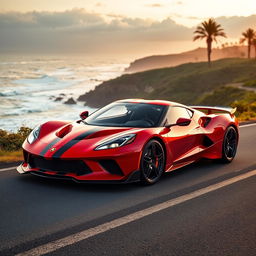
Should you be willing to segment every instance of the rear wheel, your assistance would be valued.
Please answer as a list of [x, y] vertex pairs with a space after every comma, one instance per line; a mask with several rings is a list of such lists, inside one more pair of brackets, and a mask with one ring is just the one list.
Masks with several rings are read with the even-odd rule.
[[160, 178], [164, 171], [165, 167], [165, 155], [163, 147], [159, 141], [155, 140], [150, 140], [146, 145], [144, 148], [141, 158], [140, 164], [141, 176], [141, 183], [146, 185], [150, 185], [156, 183]]
[[234, 127], [230, 126], [231, 127], [228, 127], [225, 133], [222, 149], [222, 161], [226, 163], [230, 163], [234, 158], [236, 154], [238, 141], [238, 135], [236, 130]]

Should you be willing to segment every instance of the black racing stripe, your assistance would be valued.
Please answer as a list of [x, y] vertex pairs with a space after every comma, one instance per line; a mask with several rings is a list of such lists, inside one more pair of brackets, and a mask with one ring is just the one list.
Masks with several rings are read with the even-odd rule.
[[53, 154], [52, 157], [55, 158], [61, 157], [61, 155], [74, 145], [82, 140], [88, 136], [98, 131], [100, 129], [94, 129], [90, 130], [86, 132], [81, 134], [73, 139], [67, 143]]
[[57, 143], [57, 142], [61, 140], [61, 138], [57, 138], [55, 139], [49, 144], [40, 152], [40, 156], [44, 156], [50, 148], [52, 148], [53, 145]]

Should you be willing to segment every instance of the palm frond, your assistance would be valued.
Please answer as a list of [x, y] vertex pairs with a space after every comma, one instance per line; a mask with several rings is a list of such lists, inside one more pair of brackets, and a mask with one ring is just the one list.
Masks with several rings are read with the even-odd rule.
[[195, 36], [193, 40], [196, 41], [194, 40], [205, 38], [211, 38], [211, 40], [215, 40], [216, 42], [216, 37], [222, 36], [220, 37], [226, 37], [226, 34], [224, 33], [224, 29], [222, 28], [220, 24], [219, 24], [212, 18], [211, 18], [206, 21], [204, 21], [198, 26], [197, 26], [195, 31], [193, 32], [198, 36]]
[[249, 28], [244, 32], [242, 34], [244, 41], [246, 40], [250, 41], [253, 40], [253, 39], [256, 35], [256, 31], [252, 30], [254, 29]]
[[240, 38], [239, 43], [244, 43], [246, 40], [246, 38]]
[[201, 40], [205, 38], [207, 36], [197, 35], [193, 37], [193, 41], [195, 41], [199, 39]]
[[223, 37], [228, 37], [225, 35], [227, 34], [221, 31], [220, 32], [216, 32], [214, 35], [214, 37], [220, 36]]
[[205, 31], [197, 30], [193, 32], [195, 33], [194, 34], [207, 35], [207, 33]]

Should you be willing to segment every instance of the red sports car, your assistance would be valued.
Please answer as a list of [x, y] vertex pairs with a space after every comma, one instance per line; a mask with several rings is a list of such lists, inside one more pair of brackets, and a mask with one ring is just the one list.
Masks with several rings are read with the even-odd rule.
[[81, 119], [75, 122], [57, 121], [47, 122], [35, 128], [23, 144], [24, 154], [24, 161], [17, 169], [19, 173], [29, 173], [44, 177], [70, 179], [81, 182], [132, 182], [139, 181], [145, 184], [152, 184], [158, 181], [164, 172], [169, 172], [203, 158], [214, 159], [220, 159], [224, 162], [229, 163], [234, 159], [236, 153], [239, 135], [237, 119], [234, 115], [235, 109], [218, 107], [208, 107], [198, 106], [190, 107], [170, 101], [134, 99], [127, 99], [114, 102], [100, 109], [89, 115], [87, 111], [80, 114]]

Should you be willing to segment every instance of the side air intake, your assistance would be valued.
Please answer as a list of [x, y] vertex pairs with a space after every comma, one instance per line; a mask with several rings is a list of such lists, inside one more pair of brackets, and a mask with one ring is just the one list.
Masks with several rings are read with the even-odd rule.
[[106, 159], [102, 160], [99, 161], [99, 162], [102, 167], [108, 172], [115, 175], [123, 176], [123, 173], [121, 169], [118, 164], [117, 164], [115, 160], [109, 159], [104, 160]]
[[204, 136], [203, 140], [203, 144], [202, 142], [203, 146], [207, 147], [211, 147], [209, 146], [213, 145], [213, 141], [207, 136]]

